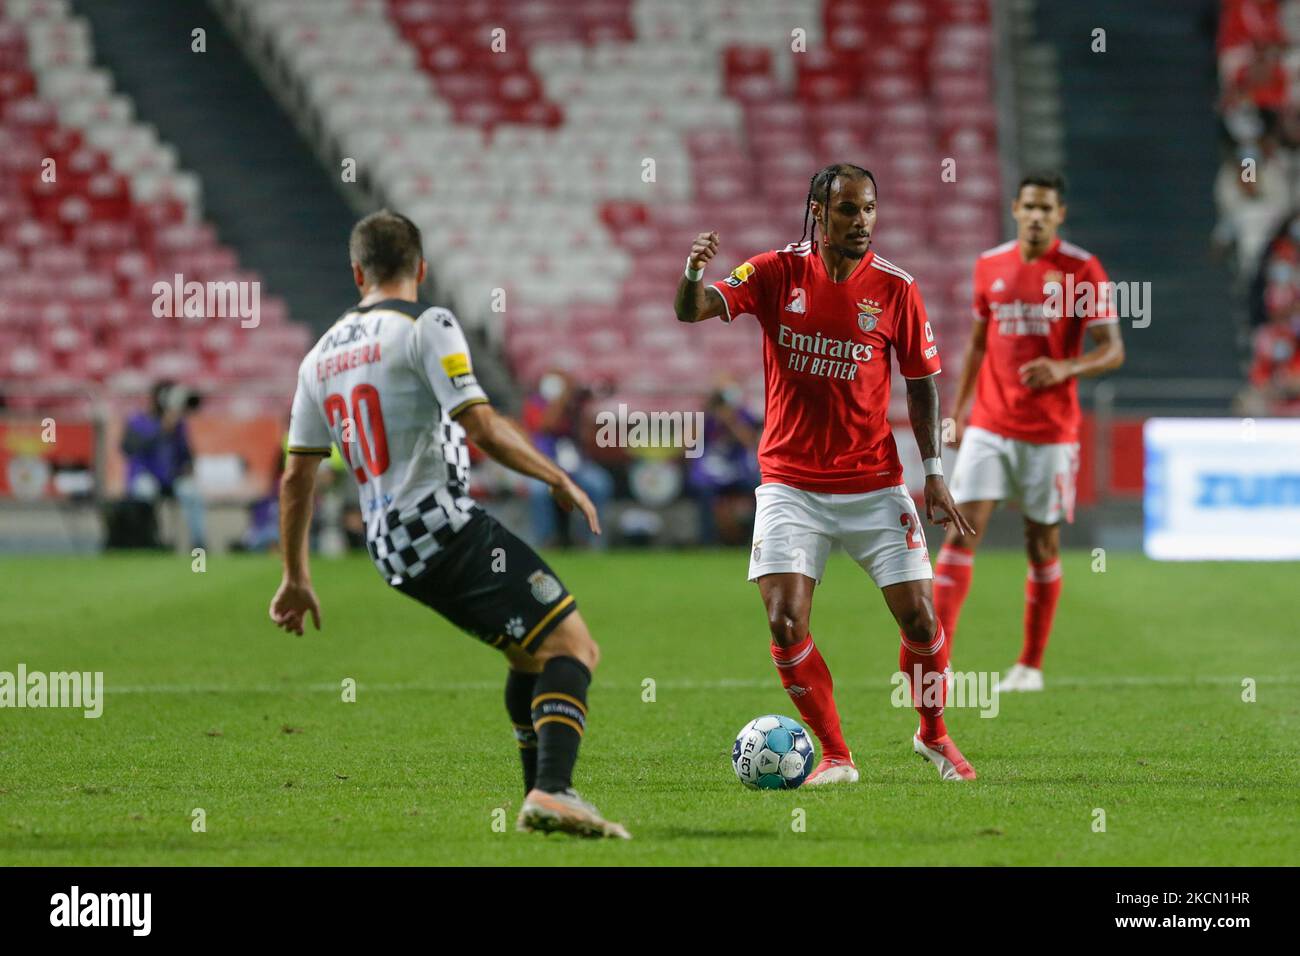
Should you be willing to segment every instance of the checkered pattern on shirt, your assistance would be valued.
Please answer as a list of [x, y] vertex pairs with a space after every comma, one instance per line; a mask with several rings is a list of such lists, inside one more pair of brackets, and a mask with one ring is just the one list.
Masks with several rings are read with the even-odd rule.
[[455, 495], [463, 495], [469, 483], [470, 458], [463, 427], [451, 421], [441, 422], [439, 436], [443, 458], [446, 464], [446, 481], [449, 488]]
[[391, 511], [382, 517], [374, 534], [367, 542], [369, 552], [380, 573], [392, 584], [400, 584], [404, 579], [416, 577], [426, 569], [428, 560], [448, 545], [455, 535], [480, 509], [473, 499], [463, 493], [463, 485], [450, 485], [436, 490], [417, 503], [416, 507], [403, 512]]

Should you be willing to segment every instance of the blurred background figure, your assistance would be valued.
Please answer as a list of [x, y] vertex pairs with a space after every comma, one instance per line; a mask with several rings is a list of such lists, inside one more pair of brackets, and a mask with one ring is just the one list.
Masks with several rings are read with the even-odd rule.
[[761, 432], [759, 420], [744, 407], [741, 387], [733, 379], [722, 377], [707, 401], [705, 413], [702, 456], [687, 460], [687, 490], [697, 506], [699, 518], [699, 543], [707, 545], [720, 544], [747, 544], [751, 535], [754, 506], [753, 492], [760, 480], [756, 454]]
[[1237, 409], [1239, 414], [1251, 416], [1290, 415], [1300, 414], [1300, 295], [1290, 281], [1273, 285], [1265, 299], [1269, 321], [1257, 329], [1253, 336], [1254, 356], [1250, 373], [1250, 385], [1238, 396]]
[[[576, 388], [567, 372], [554, 367], [541, 375], [535, 392], [525, 401], [522, 412], [523, 426], [538, 449], [558, 463], [588, 495], [602, 513], [613, 494], [614, 482], [608, 471], [583, 454], [582, 408], [589, 395], [586, 390]], [[578, 543], [602, 549], [607, 545], [605, 539], [592, 536], [579, 515], [574, 523], [554, 502], [545, 483], [529, 479], [528, 486], [532, 542], [537, 547]]]
[[188, 531], [190, 548], [206, 548], [205, 509], [194, 475], [194, 462], [185, 419], [201, 405], [201, 397], [184, 386], [168, 381], [162, 381], [153, 386], [151, 408], [131, 415], [127, 420], [121, 444], [127, 467], [126, 488], [128, 501], [153, 508], [159, 500], [173, 500], [179, 505]]
[[[364, 550], [364, 525], [355, 498], [356, 486], [337, 447], [332, 445], [330, 455], [323, 458], [316, 484], [316, 498], [309, 540], [312, 550], [333, 558], [350, 550]], [[279, 493], [288, 445], [287, 421], [286, 428], [274, 450], [265, 493], [249, 502], [247, 510], [247, 526], [238, 538], [229, 543], [232, 552], [279, 551]]]
[[271, 457], [270, 480], [265, 487], [265, 493], [251, 501], [248, 506], [248, 524], [241, 536], [230, 544], [231, 551], [274, 551], [278, 549], [279, 539], [279, 489], [284, 470], [284, 463], [287, 447], [287, 423], [282, 441], [275, 446]]
[[1262, 252], [1274, 232], [1286, 218], [1290, 202], [1290, 184], [1292, 176], [1289, 159], [1278, 147], [1273, 135], [1264, 135], [1253, 145], [1243, 147], [1221, 166], [1214, 187], [1220, 217], [1214, 231], [1215, 242], [1221, 249], [1234, 255], [1239, 276], [1246, 280], [1258, 266]]

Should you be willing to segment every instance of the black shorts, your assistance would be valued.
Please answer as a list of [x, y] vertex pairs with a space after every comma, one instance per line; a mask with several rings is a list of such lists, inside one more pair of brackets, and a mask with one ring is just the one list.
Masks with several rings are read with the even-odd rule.
[[430, 562], [428, 567], [418, 576], [393, 586], [399, 591], [429, 607], [466, 632], [499, 649], [509, 642], [532, 654], [546, 638], [577, 606], [573, 597], [542, 558], [534, 550], [486, 512], [478, 512]]

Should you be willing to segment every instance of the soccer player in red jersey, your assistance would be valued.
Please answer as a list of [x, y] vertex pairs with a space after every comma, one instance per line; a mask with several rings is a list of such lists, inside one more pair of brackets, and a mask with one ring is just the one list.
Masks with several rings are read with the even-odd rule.
[[[999, 684], [1002, 690], [1042, 690], [1042, 662], [1062, 585], [1059, 546], [1060, 520], [1073, 521], [1080, 414], [1075, 379], [1111, 371], [1123, 364], [1124, 352], [1107, 276], [1097, 257], [1057, 236], [1066, 215], [1064, 179], [1053, 173], [1023, 178], [1012, 206], [1018, 238], [981, 254], [974, 271], [974, 322], [956, 398], [954, 444], [961, 446], [953, 475], [953, 496], [976, 530], [972, 533], [950, 527], [937, 563], [934, 590], [938, 615], [951, 641], [971, 582], [975, 549], [998, 502], [1015, 502], [1022, 510], [1029, 567], [1025, 589], [1024, 640], [1020, 658]], [[1083, 354], [1082, 345], [1085, 331], [1097, 347]], [[975, 406], [964, 420], [973, 394]]]
[[752, 257], [719, 283], [702, 284], [703, 268], [719, 251], [717, 232], [703, 233], [695, 240], [674, 302], [678, 319], [687, 322], [752, 313], [763, 331], [766, 420], [758, 456], [761, 470], [749, 579], [757, 582], [769, 621], [772, 659], [791, 699], [821, 744], [822, 759], [804, 785], [854, 782], [860, 777], [841, 731], [829, 670], [808, 631], [813, 596], [833, 544], [841, 544], [878, 585], [901, 630], [900, 668], [908, 675], [920, 723], [912, 748], [933, 762], [944, 780], [975, 779], [975, 772], [953, 743], [943, 721], [949, 646], [933, 611], [930, 564], [922, 524], [906, 486], [888, 418], [893, 353], [907, 382], [908, 411], [927, 472], [924, 496], [927, 519], [973, 533], [957, 509], [942, 477], [938, 391], [933, 377], [940, 371], [938, 349], [914, 278], [869, 249], [877, 218], [877, 186], [870, 172], [854, 165], [834, 164], [812, 176], [804, 221], [813, 225], [810, 239]]

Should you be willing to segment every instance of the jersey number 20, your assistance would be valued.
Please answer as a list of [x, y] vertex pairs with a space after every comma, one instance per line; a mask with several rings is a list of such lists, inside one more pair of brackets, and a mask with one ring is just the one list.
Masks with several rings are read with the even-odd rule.
[[[381, 475], [388, 469], [390, 461], [379, 394], [373, 385], [362, 383], [353, 388], [351, 395], [351, 414], [349, 418], [348, 403], [340, 393], [333, 393], [327, 396], [324, 402], [325, 415], [331, 427], [339, 426], [344, 457], [353, 468], [357, 482], [362, 485], [368, 481], [367, 471], [376, 477]], [[366, 468], [358, 467], [353, 442], [349, 436], [353, 431], [359, 440], [361, 459]]]

